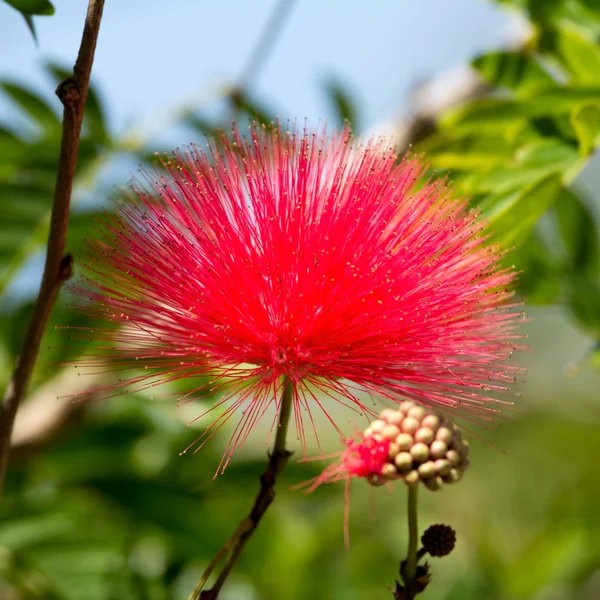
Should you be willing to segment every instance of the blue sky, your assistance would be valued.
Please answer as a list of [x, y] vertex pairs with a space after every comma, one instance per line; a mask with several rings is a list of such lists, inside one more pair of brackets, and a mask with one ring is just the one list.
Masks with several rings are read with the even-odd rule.
[[[255, 83], [255, 93], [282, 116], [318, 121], [330, 113], [322, 82], [333, 76], [346, 84], [358, 100], [363, 125], [371, 129], [397, 112], [408, 92], [417, 83], [464, 61], [481, 50], [498, 45], [506, 36], [507, 20], [494, 4], [476, 0], [378, 0], [368, 3], [363, 0], [297, 0], [280, 38]], [[159, 0], [107, 0], [93, 73], [108, 108], [110, 123], [116, 132], [135, 125], [149, 123], [183, 98], [191, 99], [214, 89], [219, 83], [236, 81], [275, 4], [275, 0], [236, 1], [180, 0], [176, 3]], [[40, 64], [46, 57], [72, 65], [78, 47], [87, 3], [83, 0], [55, 0], [56, 15], [36, 19], [40, 48], [36, 48], [18, 12], [0, 2], [0, 78], [16, 79], [50, 89], [44, 80]], [[0, 114], [10, 110], [7, 102], [0, 98]]]

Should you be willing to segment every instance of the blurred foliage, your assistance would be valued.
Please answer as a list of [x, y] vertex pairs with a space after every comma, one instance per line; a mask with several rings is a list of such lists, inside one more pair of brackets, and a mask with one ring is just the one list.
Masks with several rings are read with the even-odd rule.
[[[17, 453], [2, 508], [0, 575], [24, 599], [186, 599], [201, 571], [249, 507], [264, 465], [264, 448], [246, 449], [216, 481], [211, 480], [224, 439], [202, 448], [202, 455], [180, 457], [177, 453], [199, 433], [184, 429], [175, 412], [146, 397], [130, 396], [86, 410], [42, 449]], [[593, 600], [599, 594], [600, 530], [596, 499], [600, 496], [596, 460], [600, 447], [597, 424], [536, 412], [504, 427], [502, 439], [494, 438], [506, 453], [479, 442], [474, 450], [477, 462], [462, 483], [437, 494], [422, 494], [421, 524], [449, 522], [458, 530], [458, 548], [449, 558], [433, 561], [434, 580], [426, 595], [433, 600], [539, 598], [541, 589], [559, 600]], [[322, 463], [291, 464], [280, 481], [278, 499], [262, 524], [222, 596], [225, 600], [261, 598], [277, 600], [391, 598], [385, 584], [392, 584], [405, 551], [404, 490], [399, 484], [390, 495], [385, 489], [371, 489], [361, 481], [354, 484], [351, 496], [350, 551], [343, 551], [343, 484], [324, 486], [309, 496], [290, 490], [289, 486], [317, 475]], [[572, 440], [567, 451], [560, 440]]]
[[594, 2], [531, 0], [514, 0], [503, 3], [523, 11], [532, 21], [533, 34], [521, 48], [489, 52], [475, 58], [471, 65], [492, 88], [492, 92], [455, 107], [439, 116], [434, 131], [417, 145], [416, 150], [424, 152], [435, 169], [449, 173], [459, 192], [469, 195], [492, 225], [494, 241], [516, 249], [506, 258], [521, 271], [519, 291], [529, 303], [564, 304], [583, 331], [597, 340], [600, 317], [600, 277], [598, 247], [598, 228], [589, 207], [589, 201], [573, 182], [600, 143], [600, 4]]
[[3, 0], [8, 4], [18, 10], [22, 15], [35, 41], [37, 42], [37, 37], [34, 23], [33, 16], [50, 16], [54, 14], [55, 10], [53, 4], [47, 0]]
[[333, 79], [326, 83], [325, 87], [325, 91], [330, 103], [335, 120], [334, 124], [340, 127], [346, 124], [350, 125], [354, 131], [360, 131], [360, 122], [358, 116], [358, 111], [352, 96], [348, 88], [340, 81]]
[[[210, 398], [176, 410], [173, 399], [138, 392], [103, 404], [69, 409], [56, 430], [16, 448], [0, 515], [0, 600], [186, 599], [203, 569], [249, 507], [265, 462], [265, 448], [261, 441], [232, 462], [225, 476], [212, 480], [224, 439], [216, 435], [197, 456], [178, 454], [199, 436], [199, 429], [183, 427]], [[506, 258], [521, 271], [518, 293], [528, 302], [566, 307], [590, 340], [589, 365], [600, 366], [600, 262], [597, 227], [589, 199], [577, 187], [576, 178], [600, 144], [600, 3], [593, 0], [507, 0], [501, 3], [526, 15], [533, 27], [533, 36], [519, 49], [491, 51], [473, 59], [473, 67], [494, 91], [440, 115], [432, 132], [416, 146], [440, 173], [449, 173], [460, 193], [468, 194], [493, 226], [493, 239], [515, 248]], [[560, 398], [548, 398], [543, 412], [535, 410], [507, 424], [493, 442], [504, 450], [476, 442], [474, 466], [463, 483], [438, 494], [423, 494], [422, 524], [447, 521], [458, 530], [459, 545], [450, 558], [434, 562], [434, 579], [425, 596], [433, 600], [522, 599], [591, 600], [600, 597], [600, 520], [597, 509], [600, 488], [596, 465], [600, 447], [600, 413], [590, 413], [586, 398], [573, 397], [567, 413]], [[292, 464], [284, 474], [277, 499], [221, 596], [225, 599], [387, 599], [406, 545], [403, 490], [371, 490], [358, 482], [351, 493], [351, 551], [343, 553], [343, 486], [324, 486], [308, 498], [288, 486], [312, 478], [322, 467], [321, 463]], [[0, 122], [0, 387], [4, 386], [15, 363], [36, 291], [22, 282], [38, 275], [48, 230], [61, 129], [60, 103], [44, 91], [1, 80], [0, 89], [14, 104], [16, 118]], [[150, 135], [133, 130], [116, 135], [109, 128], [99, 92], [90, 88], [76, 174], [68, 248], [78, 262], [85, 236], [89, 234], [112, 186], [121, 179], [108, 169], [114, 161], [152, 166], [157, 148]], [[39, 410], [52, 412], [53, 399], [79, 390], [82, 384], [74, 369], [59, 366], [74, 358], [86, 339], [74, 346], [63, 327], [89, 325], [85, 315], [74, 314], [64, 293], [48, 325], [31, 390], [33, 403], [46, 399]], [[177, 111], [172, 121], [195, 135], [211, 136], [232, 119], [272, 121], [274, 112], [251, 94], [239, 89], [228, 92], [223, 113], [209, 118], [193, 104]], [[336, 127], [348, 121], [357, 129], [360, 117], [353, 98], [343, 83], [333, 80], [324, 85]], [[45, 70], [54, 87], [68, 72], [51, 63]], [[35, 4], [10, 0], [17, 10]], [[377, 519], [368, 519], [374, 495]], [[585, 420], [577, 411], [588, 408]]]

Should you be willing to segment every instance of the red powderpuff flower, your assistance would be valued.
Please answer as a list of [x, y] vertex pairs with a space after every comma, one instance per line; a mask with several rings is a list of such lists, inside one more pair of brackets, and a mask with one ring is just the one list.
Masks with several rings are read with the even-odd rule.
[[395, 402], [411, 399], [428, 407], [455, 408], [463, 418], [490, 419], [498, 410], [498, 401], [487, 394], [507, 389], [518, 369], [505, 363], [516, 347], [514, 330], [520, 314], [508, 302], [513, 271], [497, 267], [501, 249], [487, 243], [484, 227], [463, 199], [454, 199], [443, 183], [423, 179], [424, 167], [415, 160], [400, 160], [384, 140], [356, 141], [347, 130], [335, 134], [286, 131], [278, 125], [271, 128], [251, 126], [248, 138], [234, 128], [231, 138], [223, 134], [204, 151], [194, 146], [165, 162], [164, 172], [146, 174], [146, 184], [137, 183], [113, 217], [107, 217], [103, 237], [91, 243], [86, 276], [72, 287], [84, 298], [79, 309], [102, 320], [87, 336], [101, 341], [79, 365], [121, 371], [120, 380], [101, 391], [104, 397], [189, 377], [190, 391], [180, 402], [219, 389], [223, 394], [210, 410], [222, 409], [200, 440], [204, 440], [235, 414], [240, 415], [224, 457], [226, 464], [235, 448], [242, 446], [254, 424], [274, 405], [278, 407], [284, 378], [292, 384], [296, 431], [304, 450], [306, 419], [314, 429], [313, 410], [335, 400], [372, 415], [356, 395], [360, 391]]

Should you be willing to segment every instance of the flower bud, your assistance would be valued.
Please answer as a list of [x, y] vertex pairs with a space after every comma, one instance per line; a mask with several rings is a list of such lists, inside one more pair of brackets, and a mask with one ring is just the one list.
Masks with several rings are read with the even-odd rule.
[[388, 417], [387, 422], [391, 425], [395, 425], [400, 428], [403, 421], [405, 417], [404, 413], [403, 413], [399, 411], [395, 411], [392, 415]]
[[447, 445], [444, 441], [436, 440], [430, 445], [430, 450], [432, 458], [437, 459], [444, 458], [448, 449]]
[[453, 438], [453, 433], [451, 429], [446, 425], [442, 426], [436, 433], [436, 439], [445, 443], [450, 444]]
[[449, 474], [452, 468], [450, 462], [446, 459], [439, 459], [435, 461], [435, 468], [437, 475], [444, 476]]
[[460, 479], [460, 475], [458, 470], [454, 468], [451, 468], [449, 473], [447, 475], [443, 476], [443, 481], [446, 483], [452, 483], [456, 482]]
[[401, 411], [405, 414], [407, 414], [409, 410], [415, 406], [415, 403], [411, 401], [407, 400], [407, 401], [402, 402], [399, 407], [400, 412]]
[[441, 421], [439, 417], [434, 413], [430, 413], [425, 416], [421, 421], [422, 427], [427, 427], [434, 432], [436, 432], [440, 426]]
[[390, 408], [386, 408], [381, 411], [381, 412], [378, 419], [388, 422], [389, 418], [395, 414], [397, 412]]
[[389, 424], [385, 426], [381, 432], [382, 436], [392, 441], [400, 434], [400, 429], [395, 425], [389, 425]]
[[394, 464], [390, 463], [386, 463], [382, 468], [381, 476], [386, 478], [391, 479], [397, 478], [399, 475], [398, 471], [394, 465]]
[[419, 442], [413, 445], [410, 450], [410, 453], [413, 457], [416, 463], [422, 463], [426, 461], [429, 457], [430, 453], [429, 448], [426, 444]]
[[410, 434], [406, 433], [401, 433], [396, 437], [395, 442], [399, 447], [401, 451], [409, 451], [412, 446], [414, 442], [413, 438]]
[[442, 488], [444, 483], [443, 479], [439, 476], [435, 476], [427, 479], [424, 482], [427, 488], [433, 491], [436, 491]]
[[413, 457], [411, 453], [405, 452], [399, 452], [394, 459], [394, 463], [400, 473], [406, 473], [411, 470], [413, 463]]
[[460, 453], [455, 450], [448, 450], [446, 453], [446, 457], [447, 459], [450, 463], [452, 467], [456, 467], [460, 464], [461, 460]]
[[394, 459], [400, 451], [400, 447], [395, 443], [391, 442], [389, 446], [388, 455], [389, 460], [393, 462]]
[[419, 422], [424, 418], [427, 413], [427, 409], [425, 407], [418, 405], [413, 406], [415, 407], [410, 408], [407, 414], [408, 417], [416, 418]]
[[380, 486], [384, 485], [387, 481], [387, 479], [379, 475], [375, 474], [372, 474], [367, 477], [368, 482], [373, 486]]
[[388, 426], [386, 422], [382, 420], [376, 420], [371, 423], [370, 428], [371, 429], [373, 433], [381, 433], [386, 426]]
[[417, 470], [412, 470], [404, 478], [406, 483], [410, 485], [415, 484], [417, 484], [419, 480], [419, 474]]
[[403, 422], [401, 426], [402, 431], [406, 433], [413, 434], [419, 429], [420, 423], [418, 420], [413, 417], [406, 417]]
[[420, 477], [424, 480], [428, 479], [437, 475], [434, 461], [428, 461], [418, 466], [418, 470]]
[[434, 440], [434, 436], [435, 436], [434, 432], [430, 429], [426, 427], [420, 427], [416, 432], [414, 436], [415, 441], [424, 443], [430, 445]]

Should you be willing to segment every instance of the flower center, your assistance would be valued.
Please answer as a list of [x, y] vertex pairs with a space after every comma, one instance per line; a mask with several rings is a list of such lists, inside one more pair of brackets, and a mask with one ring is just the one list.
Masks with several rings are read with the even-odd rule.
[[286, 352], [286, 349], [281, 346], [276, 346], [272, 351], [272, 356], [275, 363], [279, 364], [283, 364], [288, 360], [288, 356]]

